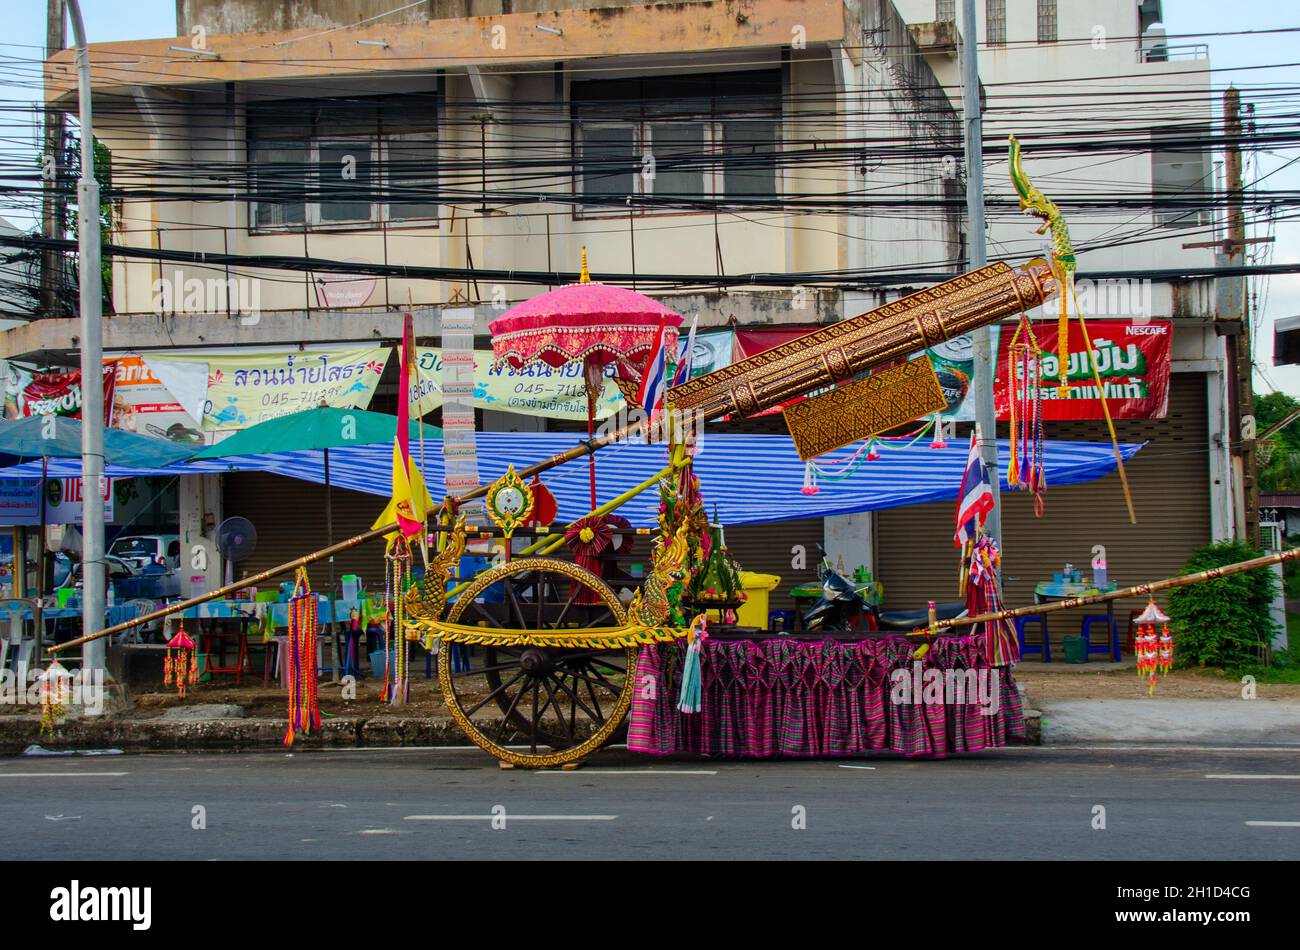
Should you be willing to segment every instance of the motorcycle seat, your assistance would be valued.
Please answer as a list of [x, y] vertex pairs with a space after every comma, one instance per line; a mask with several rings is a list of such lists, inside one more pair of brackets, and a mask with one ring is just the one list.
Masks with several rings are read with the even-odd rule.
[[[879, 629], [885, 631], [909, 632], [916, 629], [926, 627], [929, 621], [928, 608], [894, 611], [881, 611], [877, 617]], [[965, 602], [949, 602], [936, 604], [936, 615], [938, 620], [946, 620], [955, 618], [967, 612]]]

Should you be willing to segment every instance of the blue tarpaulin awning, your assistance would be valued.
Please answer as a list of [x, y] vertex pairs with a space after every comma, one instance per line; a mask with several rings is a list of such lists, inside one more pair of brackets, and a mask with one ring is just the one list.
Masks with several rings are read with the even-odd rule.
[[[722, 524], [748, 524], [863, 512], [935, 501], [955, 501], [968, 453], [967, 443], [955, 439], [945, 448], [933, 448], [924, 440], [910, 446], [881, 442], [879, 460], [864, 462], [844, 481], [821, 480], [816, 494], [803, 494], [805, 468], [787, 435], [705, 433], [695, 465], [708, 511], [716, 509]], [[299, 451], [180, 464], [159, 468], [106, 467], [110, 477], [264, 471], [323, 484], [324, 480], [321, 451]], [[576, 433], [484, 433], [477, 435], [480, 480], [488, 483], [503, 474], [510, 463], [518, 470], [575, 446], [584, 439]], [[622, 442], [597, 452], [597, 474], [600, 499], [612, 498], [647, 479], [667, 464], [665, 446]], [[392, 449], [388, 444], [334, 449], [329, 452], [332, 486], [386, 497], [390, 490]], [[1048, 486], [1055, 488], [1102, 477], [1117, 467], [1110, 444], [1050, 440], [1045, 447]], [[573, 521], [588, 511], [587, 465], [579, 461], [546, 472], [542, 480], [557, 498], [561, 522]], [[658, 495], [650, 490], [618, 510], [637, 527], [653, 527], [658, 515]], [[432, 495], [438, 499], [443, 481], [442, 442], [428, 440], [422, 465]], [[65, 459], [49, 462], [50, 477], [74, 477], [80, 474], [80, 460]], [[40, 462], [0, 469], [0, 477], [40, 478]], [[835, 459], [847, 459], [855, 449], [845, 448], [818, 462], [833, 472]], [[1126, 462], [1143, 446], [1138, 444], [1123, 444], [1120, 449]], [[1004, 468], [1009, 446], [1002, 439], [998, 447]], [[420, 462], [420, 445], [412, 442], [412, 455]]]

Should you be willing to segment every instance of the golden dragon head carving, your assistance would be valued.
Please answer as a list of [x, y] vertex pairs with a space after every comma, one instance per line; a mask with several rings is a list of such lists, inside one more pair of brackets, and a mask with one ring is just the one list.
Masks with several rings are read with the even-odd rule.
[[443, 549], [437, 553], [430, 563], [424, 578], [411, 585], [405, 595], [403, 605], [408, 618], [414, 621], [427, 621], [440, 619], [447, 602], [447, 582], [453, 569], [458, 563], [465, 549], [466, 537], [465, 523], [461, 518], [454, 526]]

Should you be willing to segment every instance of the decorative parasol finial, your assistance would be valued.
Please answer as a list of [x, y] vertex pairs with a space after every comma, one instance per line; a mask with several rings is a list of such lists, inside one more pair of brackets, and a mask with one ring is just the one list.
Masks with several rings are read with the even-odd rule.
[[579, 284], [585, 284], [590, 283], [590, 275], [588, 270], [587, 257], [587, 250], [585, 244], [581, 250], [581, 268], [579, 278]]

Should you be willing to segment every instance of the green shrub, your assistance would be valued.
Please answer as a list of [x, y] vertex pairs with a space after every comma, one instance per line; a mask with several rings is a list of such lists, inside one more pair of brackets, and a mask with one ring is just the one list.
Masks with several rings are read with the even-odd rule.
[[[1175, 657], [1178, 664], [1235, 668], [1258, 662], [1258, 645], [1269, 641], [1274, 633], [1270, 611], [1277, 585], [1272, 568], [1262, 569], [1201, 582], [1172, 590], [1168, 600], [1168, 610], [1175, 639]], [[1198, 549], [1183, 567], [1182, 575], [1192, 574], [1261, 556], [1262, 552], [1241, 541], [1216, 542]]]

